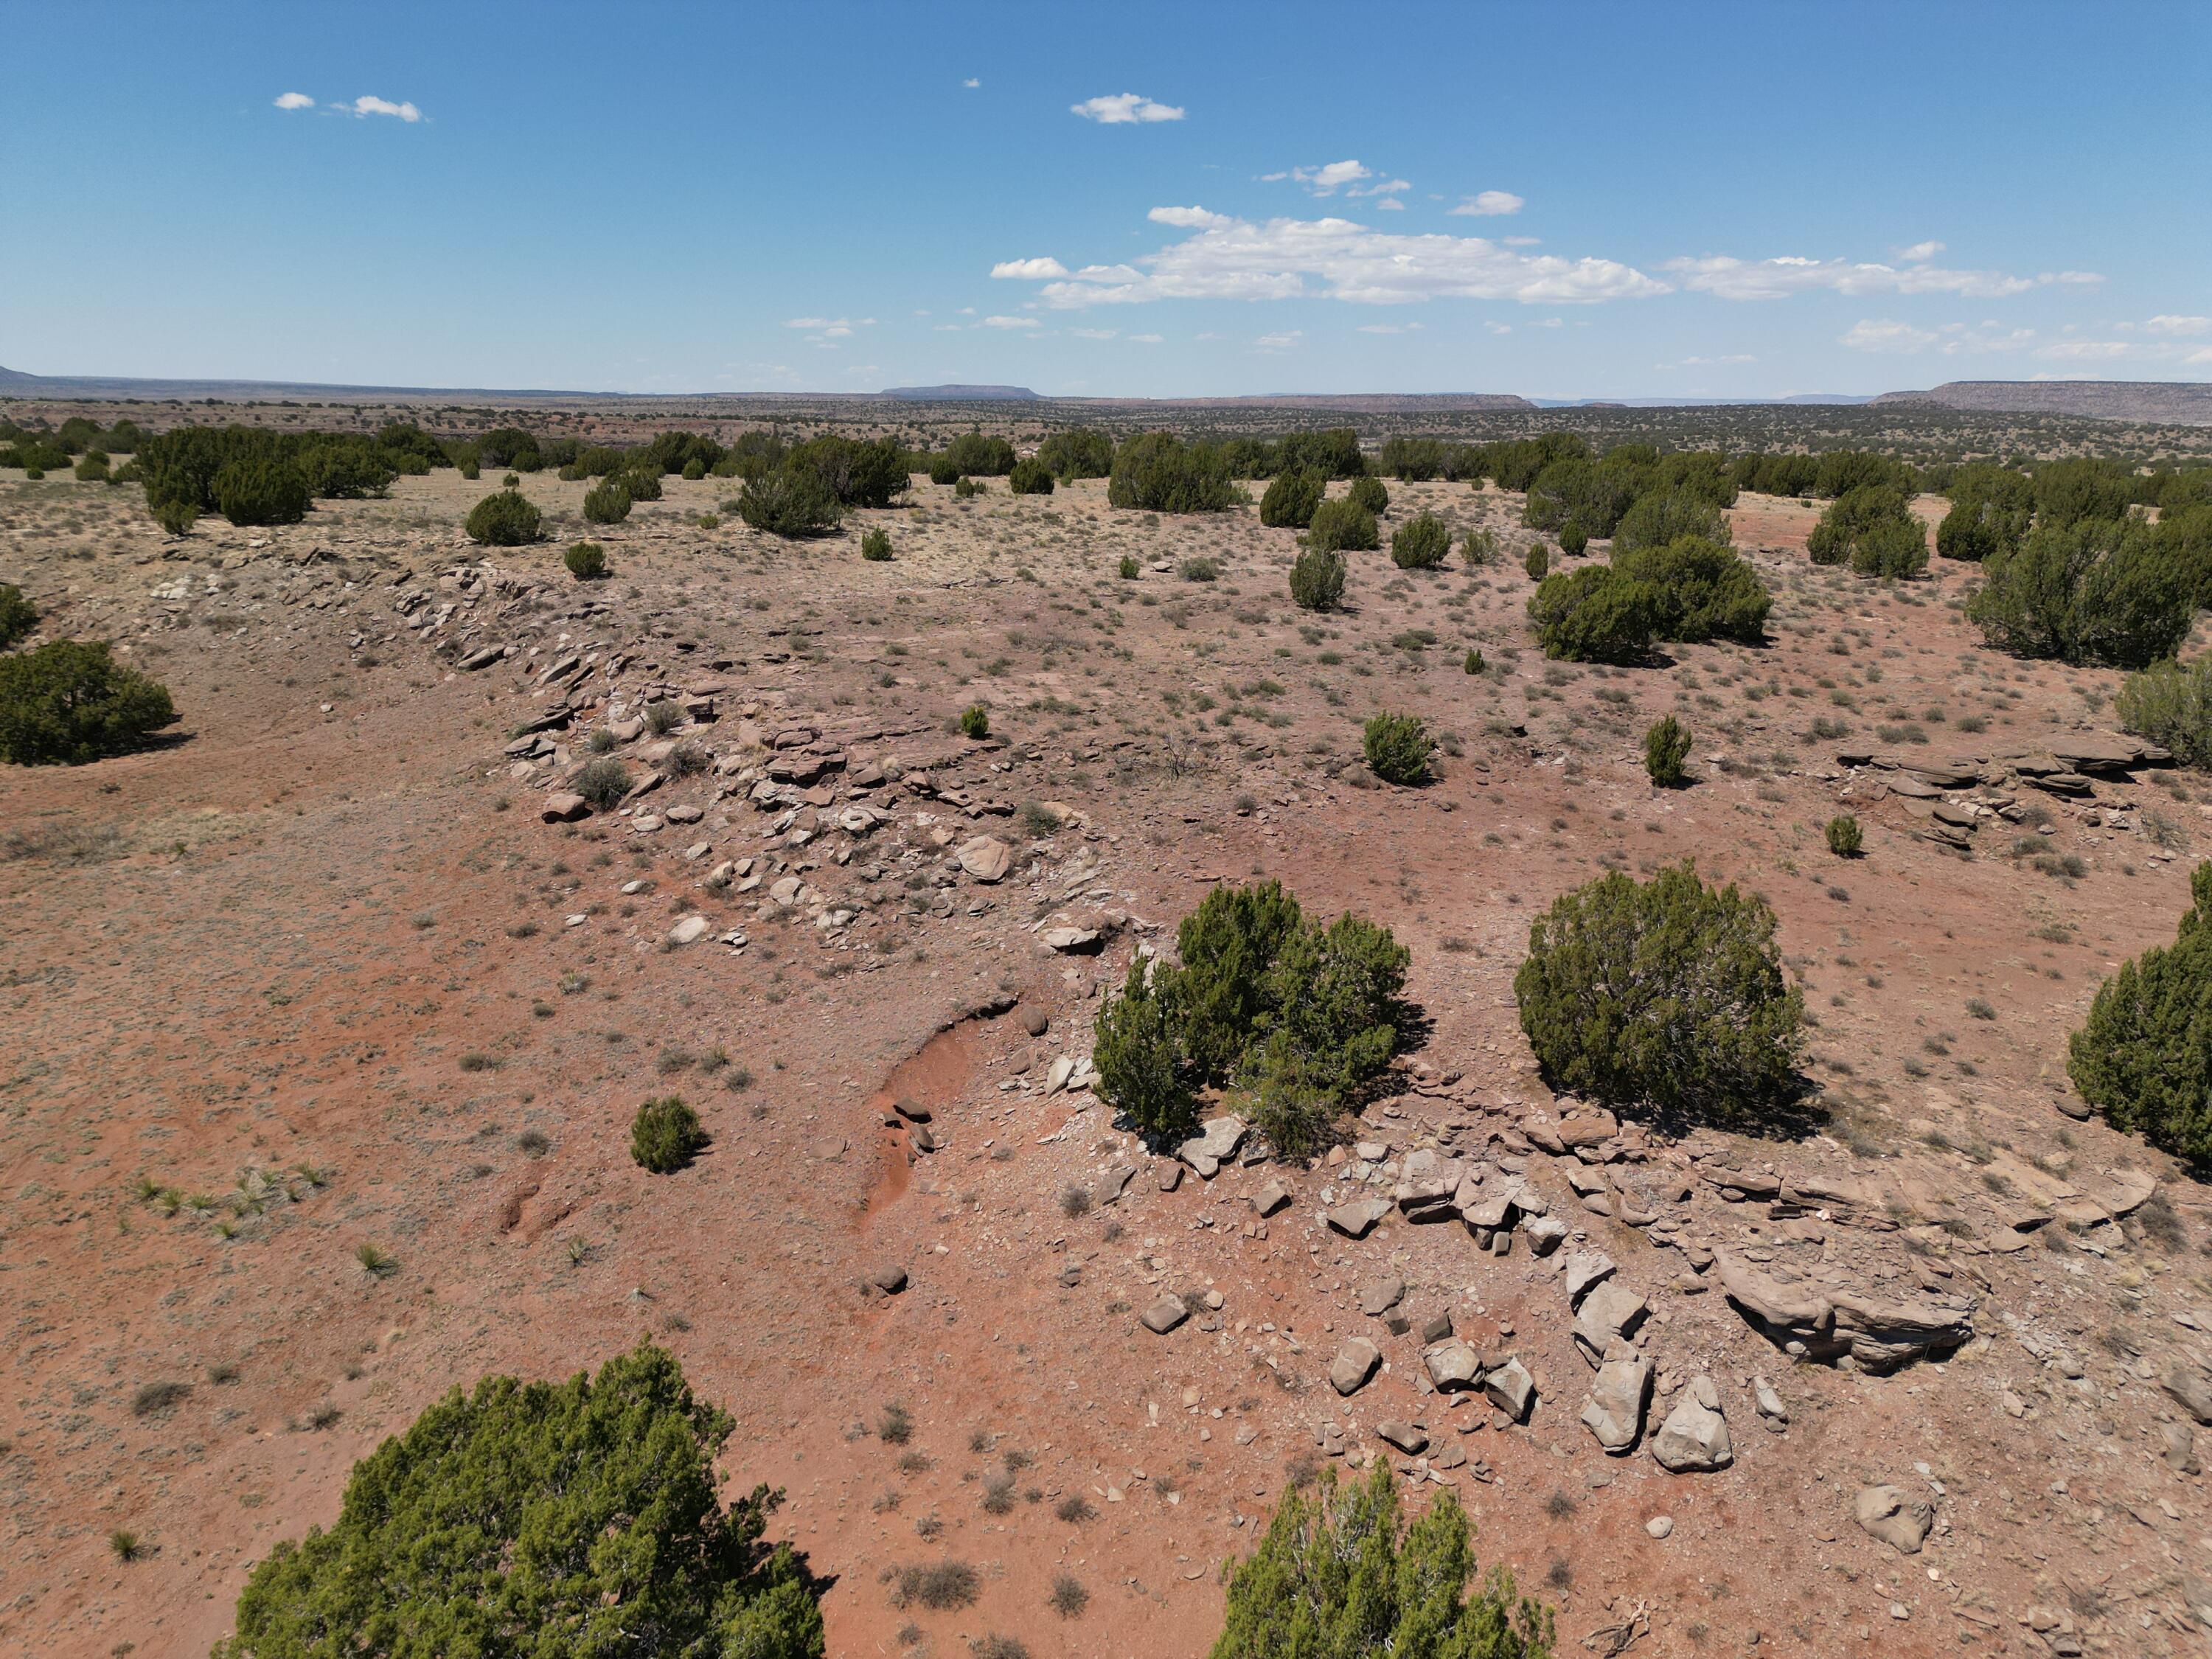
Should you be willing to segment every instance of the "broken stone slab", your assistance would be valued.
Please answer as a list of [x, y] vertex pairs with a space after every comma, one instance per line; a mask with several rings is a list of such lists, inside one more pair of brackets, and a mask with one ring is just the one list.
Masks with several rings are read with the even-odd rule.
[[1762, 1376], [1755, 1376], [1753, 1380], [1754, 1402], [1757, 1411], [1771, 1428], [1779, 1431], [1789, 1425], [1790, 1419], [1786, 1405], [1767, 1379]]
[[1855, 1500], [1855, 1516], [1858, 1525], [1870, 1535], [1905, 1554], [1918, 1553], [1935, 1521], [1933, 1507], [1896, 1486], [1887, 1484], [1863, 1488]]
[[668, 931], [667, 939], [674, 945], [685, 945], [696, 942], [711, 933], [714, 925], [710, 919], [702, 915], [694, 914], [683, 917]]
[[1401, 1163], [1400, 1177], [1393, 1195], [1395, 1202], [1411, 1218], [1442, 1218], [1452, 1212], [1452, 1205], [1465, 1174], [1464, 1165], [1458, 1160], [1447, 1158], [1433, 1149], [1423, 1148], [1408, 1153]]
[[1605, 1253], [1579, 1251], [1565, 1258], [1564, 1265], [1565, 1291], [1571, 1308], [1579, 1306], [1584, 1296], [1595, 1287], [1612, 1277], [1616, 1270], [1616, 1263]]
[[1571, 1334], [1587, 1360], [1596, 1365], [1608, 1351], [1632, 1334], [1649, 1310], [1644, 1297], [1615, 1282], [1607, 1281], [1588, 1293], [1576, 1315]]
[[2176, 1362], [2160, 1381], [2161, 1389], [2201, 1425], [2212, 1425], [2212, 1382], [2200, 1366], [2185, 1362]]
[[1600, 1366], [1579, 1419], [1609, 1455], [1622, 1455], [1632, 1449], [1642, 1432], [1644, 1409], [1650, 1382], [1650, 1366], [1639, 1353], [1619, 1349]]
[[1408, 1455], [1418, 1455], [1427, 1449], [1430, 1437], [1419, 1426], [1396, 1419], [1386, 1419], [1376, 1423], [1375, 1431], [1378, 1437]]
[[1246, 1123], [1234, 1115], [1224, 1115], [1207, 1121], [1200, 1126], [1200, 1133], [1186, 1140], [1176, 1150], [1176, 1156], [1205, 1179], [1212, 1180], [1222, 1164], [1232, 1158], [1249, 1131]]
[[1012, 866], [1012, 849], [1006, 842], [988, 836], [977, 836], [961, 844], [955, 856], [962, 868], [977, 882], [988, 884], [1003, 880]]
[[1528, 1240], [1531, 1249], [1540, 1257], [1547, 1255], [1567, 1238], [1570, 1230], [1558, 1218], [1547, 1215], [1534, 1217], [1522, 1224], [1520, 1231]]
[[931, 1121], [933, 1115], [929, 1109], [907, 1097], [900, 1097], [893, 1102], [893, 1110], [896, 1115], [910, 1122], [925, 1123]]
[[1389, 1213], [1390, 1206], [1381, 1198], [1369, 1198], [1338, 1206], [1324, 1212], [1324, 1219], [1331, 1230], [1355, 1239], [1364, 1238], [1370, 1231]]
[[1468, 1343], [1455, 1340], [1438, 1344], [1424, 1353], [1424, 1361], [1432, 1384], [1440, 1391], [1448, 1392], [1474, 1389], [1481, 1382], [1483, 1372], [1479, 1354]]
[[590, 809], [588, 803], [581, 794], [563, 792], [548, 795], [541, 809], [541, 821], [548, 823], [574, 822], [589, 816]]
[[1140, 1323], [1156, 1334], [1166, 1334], [1180, 1326], [1188, 1316], [1188, 1310], [1180, 1298], [1170, 1295], [1164, 1295], [1146, 1307], [1140, 1316]]
[[1040, 936], [1042, 943], [1050, 950], [1063, 954], [1096, 954], [1103, 946], [1103, 934], [1097, 928], [1061, 926], [1045, 930]]
[[1381, 1361], [1380, 1351], [1364, 1338], [1354, 1337], [1346, 1341], [1331, 1363], [1328, 1373], [1331, 1384], [1340, 1396], [1348, 1396], [1364, 1386], [1374, 1374]]
[[1291, 1197], [1286, 1188], [1279, 1181], [1270, 1181], [1250, 1195], [1251, 1207], [1263, 1218], [1272, 1216], [1291, 1202]]
[[1846, 1353], [1870, 1370], [1885, 1371], [1925, 1354], [1954, 1352], [1973, 1337], [1972, 1297], [1931, 1296], [1895, 1300], [1832, 1281], [1811, 1282], [1762, 1273], [1732, 1250], [1715, 1251], [1723, 1292], [1753, 1327], [1792, 1355], [1830, 1361]]
[[1401, 1279], [1385, 1278], [1369, 1282], [1359, 1292], [1359, 1304], [1363, 1313], [1371, 1317], [1378, 1317], [1396, 1306], [1404, 1295], [1406, 1285]]
[[1517, 1356], [1510, 1356], [1500, 1364], [1485, 1367], [1479, 1386], [1485, 1397], [1515, 1422], [1527, 1422], [1538, 1393], [1532, 1376]]
[[1125, 1162], [1118, 1162], [1104, 1170], [1094, 1184], [1093, 1197], [1096, 1203], [1101, 1206], [1109, 1206], [1117, 1201], [1124, 1194], [1136, 1173], [1134, 1166]]
[[1711, 1472], [1728, 1467], [1733, 1461], [1732, 1445], [1717, 1386], [1710, 1376], [1701, 1375], [1693, 1377], [1652, 1440], [1654, 1459], [1672, 1473]]

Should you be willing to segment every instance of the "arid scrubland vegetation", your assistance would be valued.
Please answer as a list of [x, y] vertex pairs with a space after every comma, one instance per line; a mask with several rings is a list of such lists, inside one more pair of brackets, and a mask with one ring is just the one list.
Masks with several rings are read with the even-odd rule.
[[1295, 408], [791, 401], [560, 408], [16, 406], [0, 437], [0, 860], [9, 1507], [0, 1646], [50, 1653], [801, 1653], [1783, 1652], [2185, 1653], [2212, 1620], [2198, 1430], [2212, 1414], [2212, 432], [1923, 406], [1358, 412], [1344, 426]]

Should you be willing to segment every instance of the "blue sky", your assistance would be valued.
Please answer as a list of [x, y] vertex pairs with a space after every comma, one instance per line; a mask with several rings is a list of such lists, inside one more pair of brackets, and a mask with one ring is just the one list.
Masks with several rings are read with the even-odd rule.
[[2199, 4], [999, 5], [114, 4], [94, 12], [7, 0], [0, 90], [0, 364], [33, 372], [643, 391], [852, 390], [956, 380], [1109, 395], [1500, 391], [1550, 397], [1868, 392], [1973, 377], [2212, 378], [2212, 117], [2203, 89], [2212, 6]]

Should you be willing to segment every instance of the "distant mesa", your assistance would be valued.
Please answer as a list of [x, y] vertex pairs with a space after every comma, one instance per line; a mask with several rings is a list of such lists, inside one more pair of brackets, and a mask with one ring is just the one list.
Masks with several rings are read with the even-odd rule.
[[2024, 381], [1980, 380], [1943, 383], [1929, 390], [1888, 392], [1874, 400], [1876, 404], [1929, 403], [1960, 410], [2057, 415], [2187, 425], [2212, 425], [2212, 382], [2170, 382], [2106, 380]]
[[1042, 401], [1038, 394], [1027, 387], [996, 385], [944, 384], [933, 386], [888, 388], [879, 394], [884, 397], [913, 401], [975, 402], [1027, 402]]

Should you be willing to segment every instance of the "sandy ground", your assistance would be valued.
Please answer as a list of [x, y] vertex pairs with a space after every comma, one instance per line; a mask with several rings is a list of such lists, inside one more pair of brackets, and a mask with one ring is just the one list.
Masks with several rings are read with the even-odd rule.
[[[2076, 804], [2014, 790], [2052, 830], [1987, 822], [1962, 855], [1837, 761], [1847, 749], [1946, 757], [2108, 731], [2115, 678], [1989, 653], [1959, 614], [1970, 570], [1887, 587], [1808, 565], [1808, 507], [1746, 497], [1735, 532], [1777, 592], [1769, 645], [1677, 647], [1671, 666], [1613, 671], [1546, 664], [1528, 634], [1516, 497], [1393, 484], [1394, 507], [1496, 525], [1510, 556], [1486, 569], [1407, 574], [1361, 554], [1342, 615], [1306, 617], [1285, 596], [1292, 538], [1244, 512], [1199, 521], [1109, 511], [1101, 482], [1021, 501], [917, 486], [886, 564], [860, 561], [857, 532], [786, 546], [714, 514], [730, 486], [683, 483], [606, 532], [611, 580], [570, 584], [552, 542], [489, 555], [507, 581], [440, 580], [480, 562], [457, 526], [482, 489], [446, 471], [279, 530], [161, 536], [129, 489], [0, 480], [0, 564], [66, 632], [117, 640], [178, 694], [180, 741], [91, 768], [0, 773], [0, 1306], [5, 1309], [0, 1651], [55, 1656], [204, 1654], [270, 1545], [334, 1517], [349, 1465], [444, 1391], [492, 1370], [563, 1375], [651, 1334], [738, 1420], [726, 1475], [787, 1491], [777, 1525], [825, 1576], [831, 1652], [954, 1654], [992, 1632], [1047, 1655], [1201, 1654], [1218, 1626], [1222, 1577], [1335, 1424], [1352, 1449], [1457, 1490], [1479, 1518], [1478, 1553], [1559, 1607], [1563, 1652], [1642, 1601], [1651, 1626], [1633, 1652], [2050, 1651], [2021, 1619], [2051, 1607], [2090, 1652], [2197, 1652], [2191, 1601], [2211, 1564], [2202, 1482], [2166, 1461], [2160, 1376], [2212, 1321], [2201, 1189], [2139, 1145], [2062, 1115], [2064, 1042], [2104, 973], [2172, 930], [2212, 826], [2204, 779], [2144, 772]], [[1163, 1192], [1153, 1158], [1087, 1094], [1043, 1089], [1054, 1059], [1085, 1054], [1099, 993], [1217, 881], [1279, 875], [1314, 909], [1358, 908], [1399, 933], [1433, 1034], [1358, 1135], [1407, 1148], [1550, 1115], [1510, 994], [1531, 913], [1608, 865], [1642, 873], [1682, 856], [1767, 895], [1811, 1009], [1826, 1125], [1796, 1142], [1730, 1142], [1726, 1162], [1846, 1174], [1881, 1196], [1858, 1212], [1782, 1217], [1720, 1198], [1656, 1146], [1611, 1176], [1680, 1217], [1684, 1238], [1972, 1294], [1977, 1339], [1953, 1358], [1878, 1376], [1789, 1360], [1645, 1231], [1582, 1211], [1552, 1159], [1529, 1175], [1654, 1305], [1646, 1345], [1664, 1374], [1721, 1384], [1737, 1458], [1711, 1476], [1605, 1456], [1575, 1419], [1590, 1374], [1571, 1345], [1555, 1259], [1483, 1255], [1462, 1227], [1389, 1221], [1353, 1243], [1317, 1220], [1348, 1171], [1237, 1168]], [[797, 842], [714, 772], [672, 781], [629, 816], [540, 823], [559, 765], [502, 752], [547, 698], [539, 666], [589, 648], [568, 752], [648, 683], [712, 690], [714, 720], [684, 735], [739, 767], [805, 726], [848, 757], [830, 808], [874, 801], [890, 821]], [[1478, 1345], [1519, 1351], [1542, 1396], [1528, 1426], [1425, 1392], [1418, 1340], [1359, 1312], [1358, 1289], [1386, 1273]], [[1439, 781], [1414, 792], [1371, 787], [1356, 764], [1359, 722], [1382, 707], [1421, 713], [1447, 740]], [[2014, 1230], [2022, 1199], [2136, 1169], [2161, 1179], [2157, 1222]], [[628, 1158], [629, 1115], [667, 1091], [696, 1104], [715, 1141], [691, 1170], [655, 1178]], [[1907, 1559], [1853, 1524], [1853, 1494], [1885, 1480], [1929, 1497], [1939, 1529]], [[1692, 788], [1656, 794], [1639, 767], [1644, 725], [1672, 709], [1696, 731]], [[950, 1611], [895, 1605], [897, 1568], [944, 1559], [976, 1567], [979, 1599]], [[787, 909], [703, 883], [715, 862], [750, 856], [824, 895]], [[1374, 1338], [1389, 1369], [1342, 1401], [1324, 1372], [1349, 1334]], [[1218, 1292], [1219, 1310], [1155, 1338], [1134, 1317], [1162, 1290]], [[987, 887], [945, 856], [980, 832], [1006, 839], [1016, 869]], [[1839, 865], [1820, 831], [1847, 796], [1868, 828], [1867, 857]], [[1106, 928], [1102, 955], [1056, 956], [1035, 930], [1066, 920]], [[748, 943], [665, 947], [669, 925], [697, 912]], [[927, 771], [936, 793], [849, 781], [870, 760]], [[1390, 1417], [1427, 1425], [1426, 1467], [1372, 1437]], [[1787, 1434], [1761, 1430], [1747, 1390], [1763, 1374], [1790, 1402]], [[930, 1109], [934, 1154], [884, 1122], [894, 1098]], [[525, 491], [572, 518], [585, 487], [533, 475]], [[1125, 1162], [1137, 1172], [1114, 1203], [1067, 1201]], [[1248, 1199], [1279, 1177], [1296, 1200], [1261, 1225]], [[988, 744], [947, 730], [973, 701], [992, 710]], [[1062, 1572], [1090, 1592], [1078, 1618], [1047, 1605]], [[455, 660], [488, 642], [517, 654], [475, 673]], [[888, 1264], [911, 1275], [896, 1297], [865, 1282]]]

